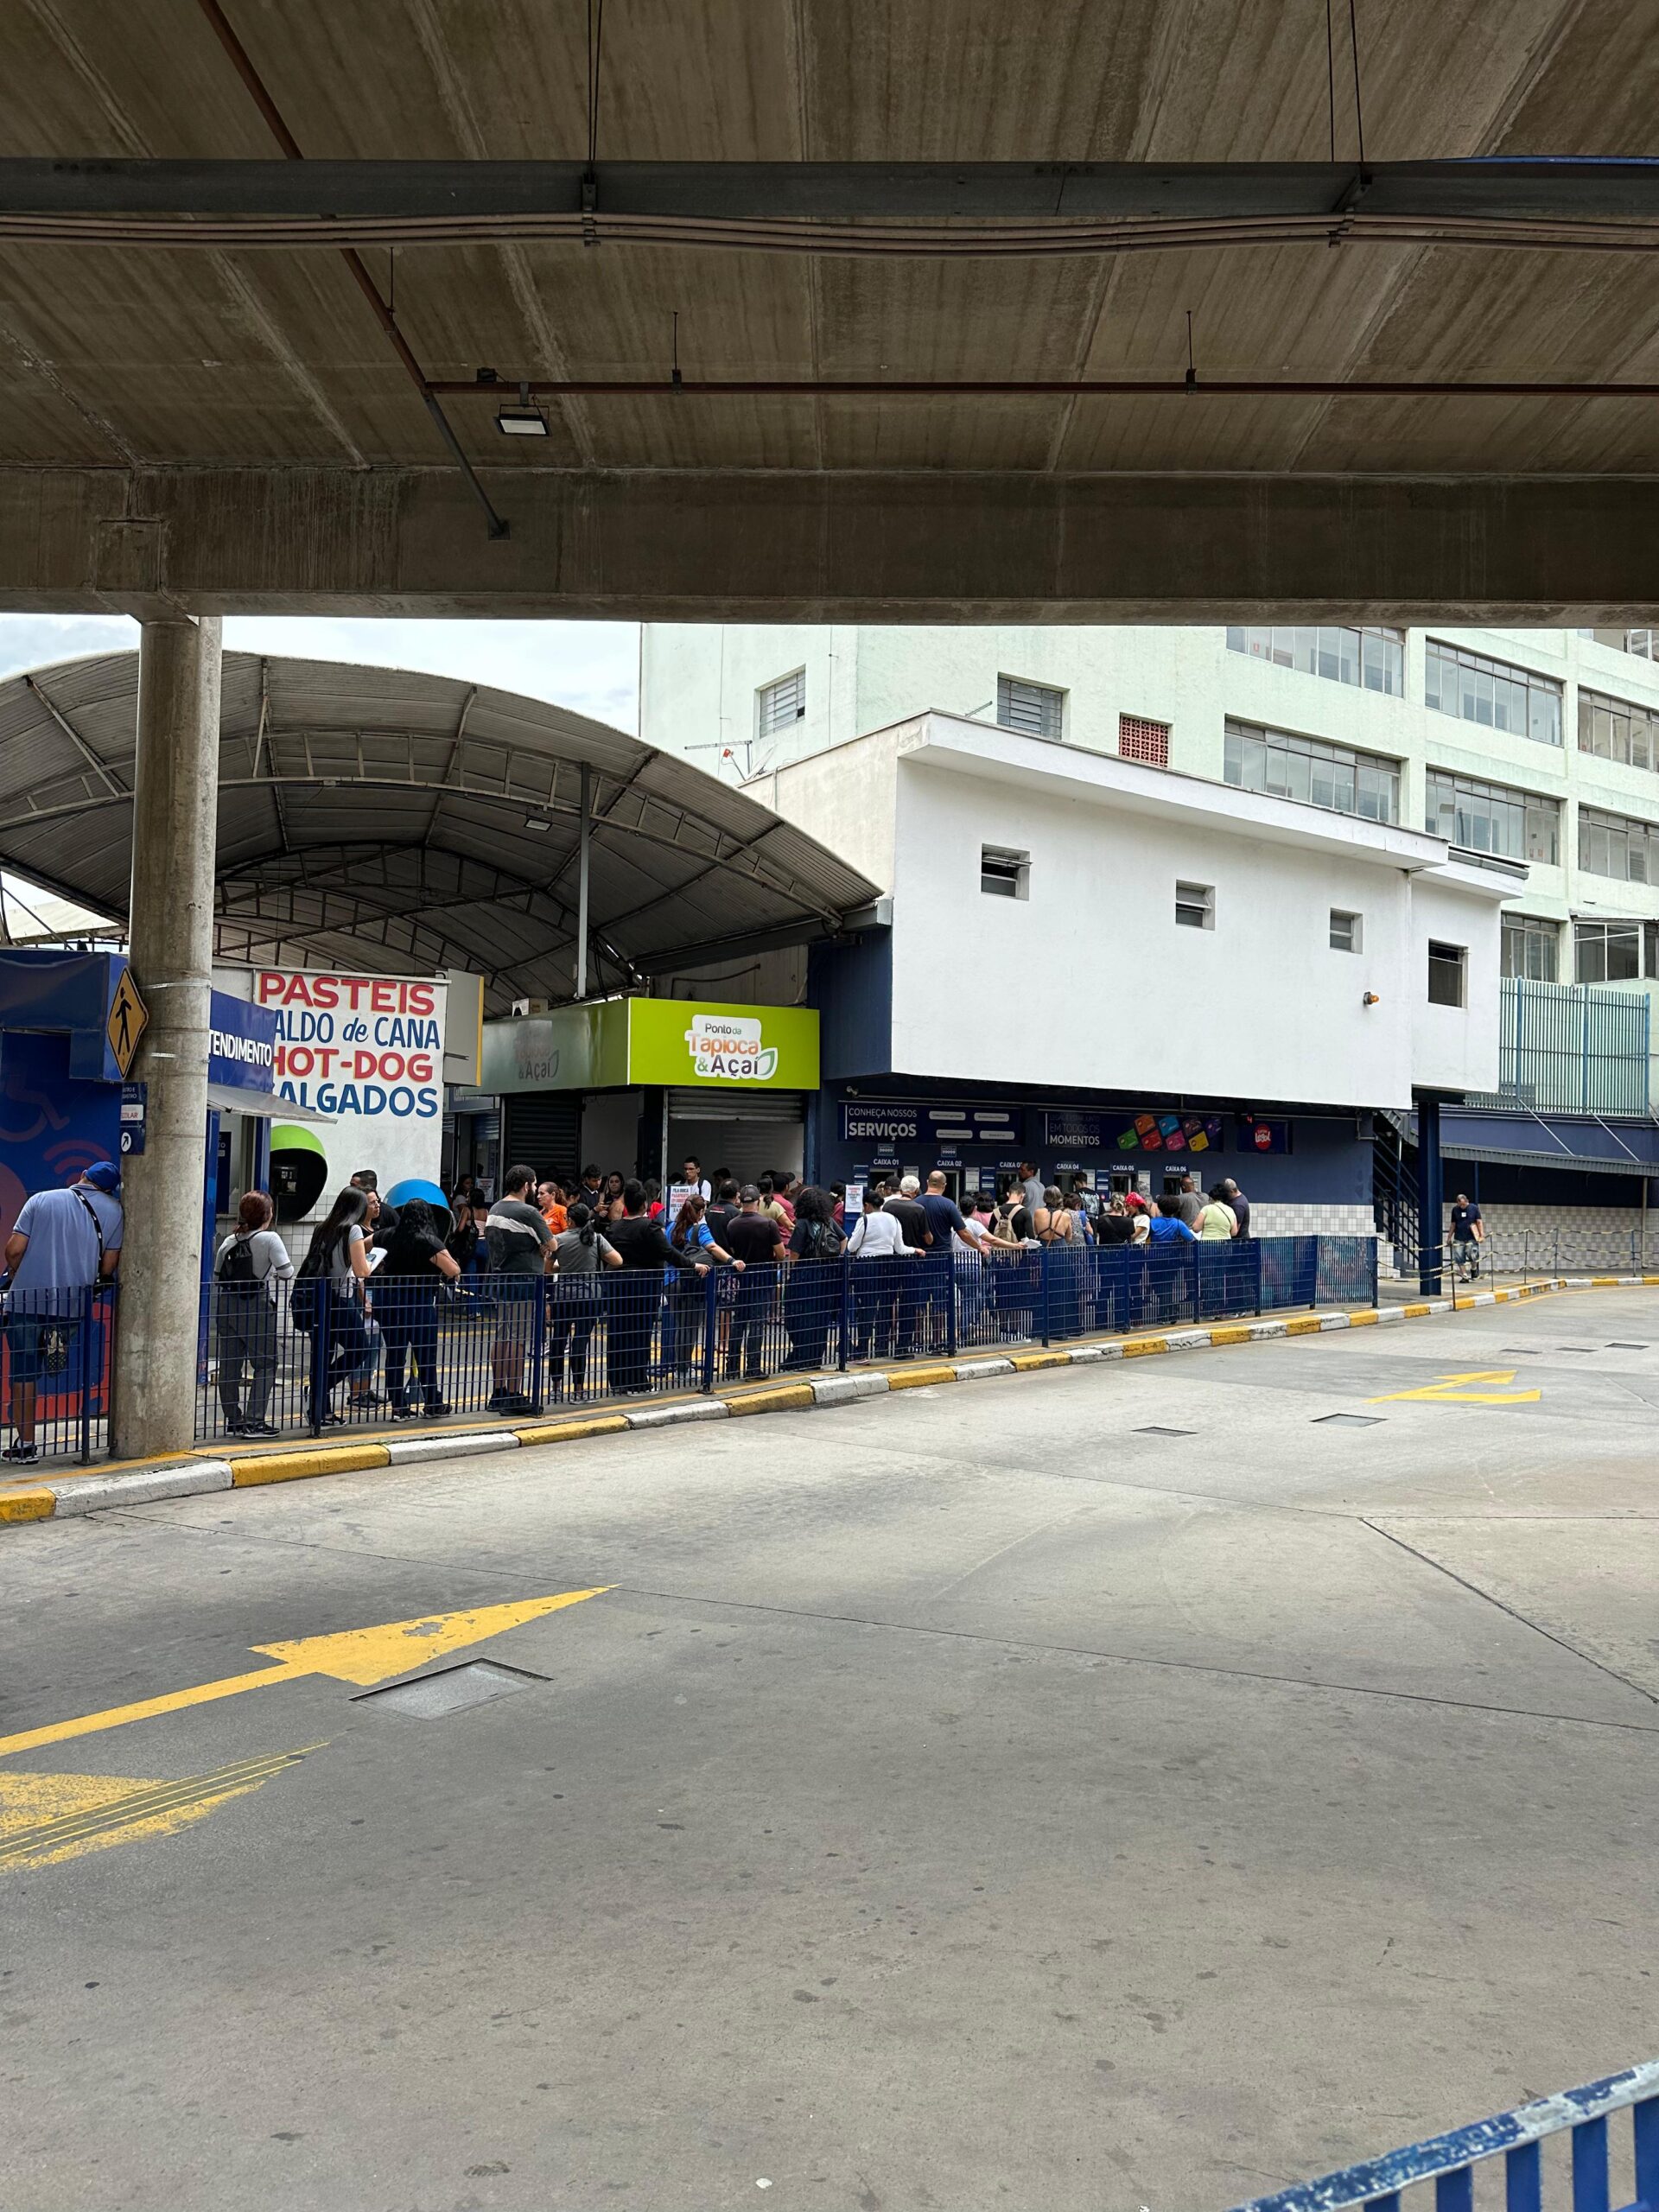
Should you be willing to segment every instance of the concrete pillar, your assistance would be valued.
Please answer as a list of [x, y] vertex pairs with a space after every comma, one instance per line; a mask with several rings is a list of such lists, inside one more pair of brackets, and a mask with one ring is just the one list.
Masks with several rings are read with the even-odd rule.
[[219, 620], [181, 618], [141, 624], [130, 932], [130, 964], [149, 1016], [130, 1075], [148, 1085], [146, 1149], [126, 1162], [123, 1180], [124, 1215], [113, 1411], [113, 1446], [118, 1456], [145, 1456], [188, 1447], [194, 1436], [200, 1306], [221, 669]]
[[1423, 1296], [1439, 1296], [1442, 1290], [1442, 1246], [1445, 1235], [1444, 1184], [1440, 1129], [1440, 1098], [1419, 1095], [1415, 1101], [1418, 1136], [1418, 1168], [1420, 1288]]

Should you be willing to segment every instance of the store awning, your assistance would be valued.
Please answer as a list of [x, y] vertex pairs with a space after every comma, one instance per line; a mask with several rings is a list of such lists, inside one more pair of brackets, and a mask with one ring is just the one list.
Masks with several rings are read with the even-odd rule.
[[210, 1083], [207, 1087], [208, 1109], [222, 1112], [230, 1111], [276, 1122], [311, 1122], [329, 1125], [337, 1118], [273, 1093]]

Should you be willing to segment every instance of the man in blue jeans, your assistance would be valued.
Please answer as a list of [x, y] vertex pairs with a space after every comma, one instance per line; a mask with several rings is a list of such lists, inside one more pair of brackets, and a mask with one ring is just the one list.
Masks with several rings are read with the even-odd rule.
[[70, 1187], [37, 1192], [25, 1201], [5, 1246], [4, 1260], [10, 1282], [5, 1331], [10, 1358], [13, 1441], [0, 1456], [9, 1462], [31, 1462], [36, 1459], [35, 1421], [38, 1385], [42, 1374], [67, 1365], [67, 1350], [87, 1304], [87, 1290], [116, 1273], [123, 1239], [123, 1211], [118, 1200], [119, 1168], [108, 1160], [92, 1164]]

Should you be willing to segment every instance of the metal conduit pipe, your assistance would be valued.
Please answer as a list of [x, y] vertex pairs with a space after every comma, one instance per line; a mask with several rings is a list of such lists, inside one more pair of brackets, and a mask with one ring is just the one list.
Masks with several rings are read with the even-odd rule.
[[444, 397], [566, 397], [598, 398], [687, 397], [986, 397], [1054, 398], [1162, 396], [1318, 398], [1659, 399], [1659, 382], [1518, 382], [1192, 378], [1032, 380], [701, 378], [666, 377], [632, 380], [484, 378], [433, 382], [428, 391]]

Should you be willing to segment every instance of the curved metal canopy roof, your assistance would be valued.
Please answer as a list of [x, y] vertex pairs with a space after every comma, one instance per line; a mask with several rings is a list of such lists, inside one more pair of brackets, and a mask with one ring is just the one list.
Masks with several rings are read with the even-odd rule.
[[[687, 964], [836, 931], [876, 889], [820, 844], [741, 791], [612, 728], [546, 702], [442, 677], [386, 668], [226, 652], [223, 661], [216, 906], [219, 957], [259, 963], [291, 959], [384, 972], [459, 968], [484, 973], [493, 1011], [518, 995], [573, 996], [582, 771], [591, 770], [590, 988], [612, 988], [689, 955]], [[0, 865], [99, 913], [124, 918], [128, 905], [138, 657], [135, 652], [92, 657], [18, 675], [0, 684]]]

